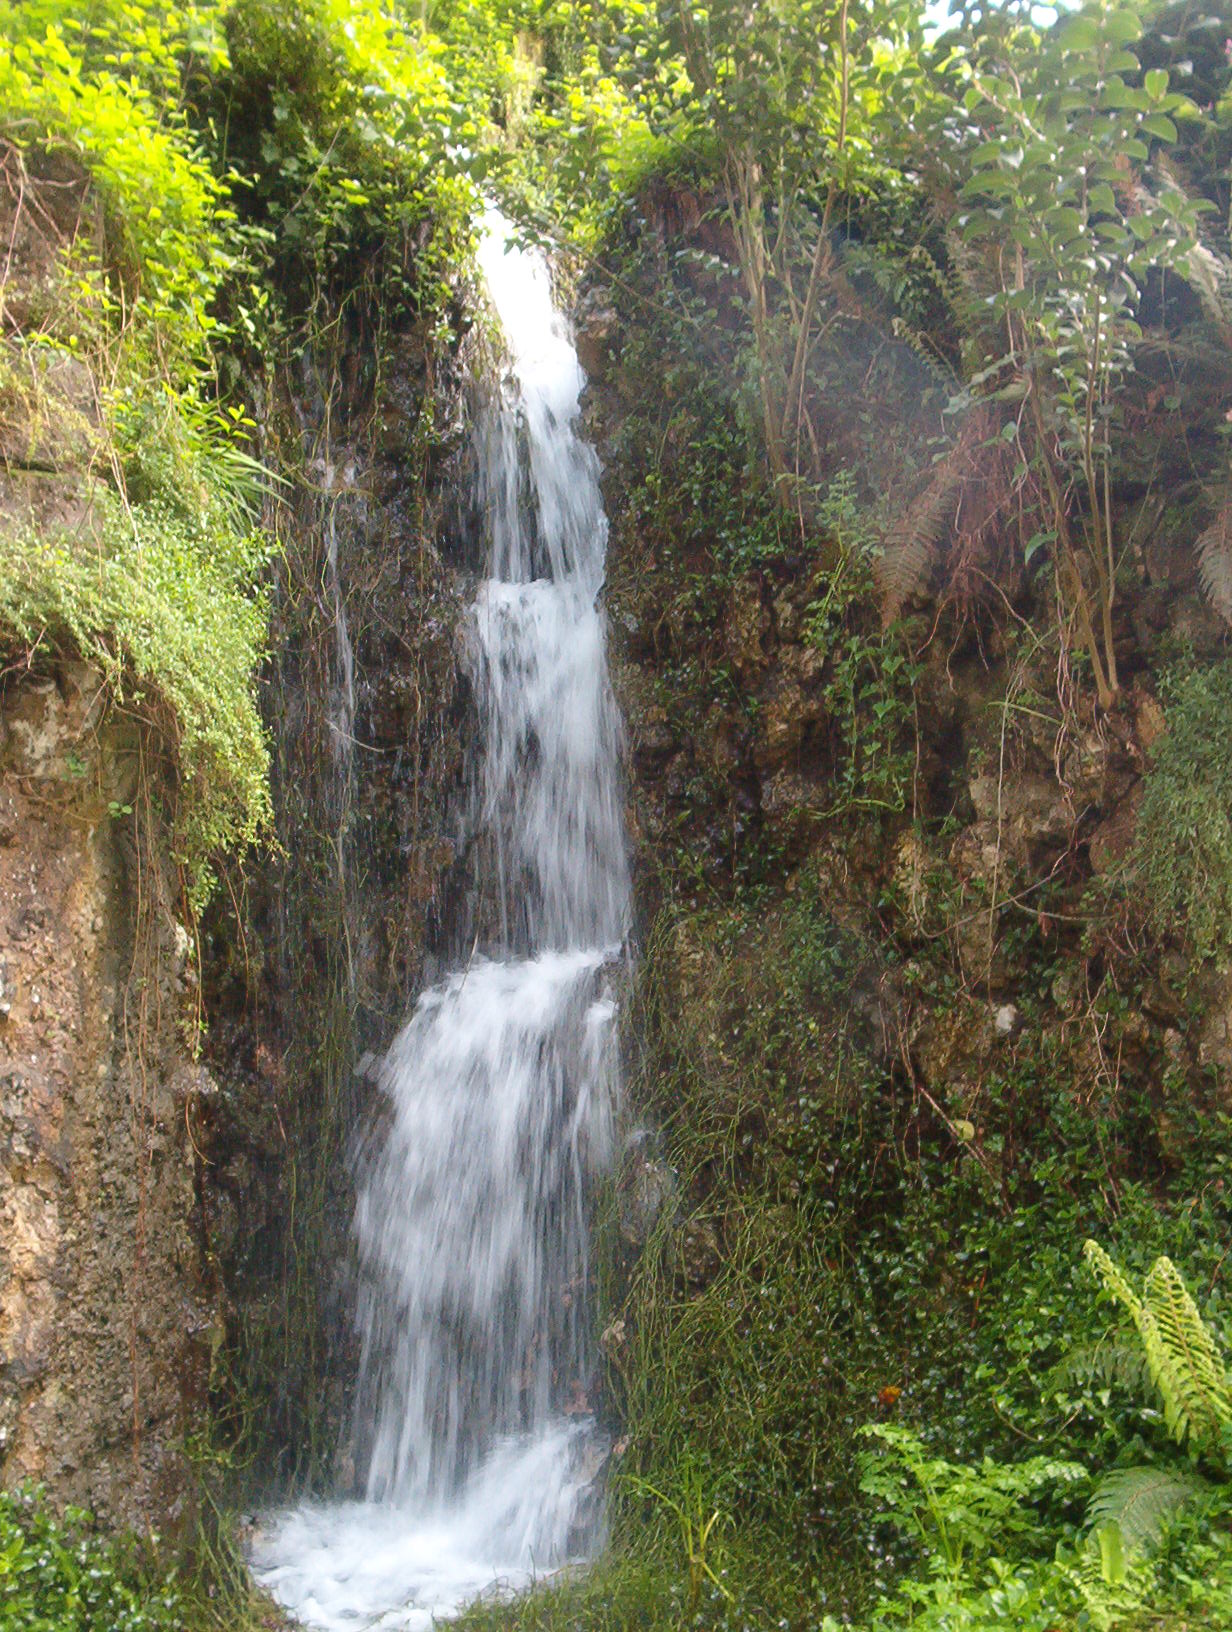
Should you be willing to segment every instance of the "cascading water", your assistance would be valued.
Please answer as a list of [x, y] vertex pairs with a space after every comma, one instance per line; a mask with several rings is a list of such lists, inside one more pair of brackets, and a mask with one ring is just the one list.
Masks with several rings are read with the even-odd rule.
[[292, 1613], [326, 1632], [426, 1626], [494, 1583], [511, 1589], [594, 1548], [599, 1518], [592, 1488], [595, 1430], [587, 1414], [586, 1211], [588, 1181], [609, 1162], [616, 1075], [607, 973], [625, 939], [629, 894], [618, 775], [619, 720], [607, 676], [603, 617], [596, 604], [603, 580], [606, 533], [595, 453], [575, 435], [582, 376], [541, 257], [505, 248], [506, 224], [494, 215], [487, 219], [479, 259], [512, 356], [512, 387], [481, 427], [479, 497], [488, 524], [490, 573], [473, 606], [470, 659], [483, 723], [475, 821], [492, 842], [501, 925], [496, 944], [425, 994], [379, 1071], [389, 1115], [361, 1163], [355, 1224], [360, 1272], [357, 1324], [363, 1342], [356, 1414], [366, 1458], [366, 1501], [305, 1505], [273, 1518], [253, 1548], [254, 1574]]

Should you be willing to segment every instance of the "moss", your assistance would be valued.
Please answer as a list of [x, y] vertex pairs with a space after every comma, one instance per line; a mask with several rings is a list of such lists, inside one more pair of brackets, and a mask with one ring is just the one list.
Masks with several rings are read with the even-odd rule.
[[1199, 958], [1232, 949], [1232, 765], [1226, 751], [1227, 722], [1232, 715], [1232, 660], [1203, 667], [1173, 671], [1165, 690], [1167, 731], [1155, 747], [1144, 783], [1134, 858], [1158, 923], [1179, 928]]

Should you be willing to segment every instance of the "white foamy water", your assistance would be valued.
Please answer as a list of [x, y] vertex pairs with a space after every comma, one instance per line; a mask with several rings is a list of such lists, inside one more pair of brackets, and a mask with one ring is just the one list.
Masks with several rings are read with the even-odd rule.
[[479, 495], [488, 533], [490, 573], [472, 608], [469, 657], [481, 719], [474, 820], [490, 839], [501, 925], [493, 946], [424, 995], [378, 1071], [384, 1111], [360, 1160], [354, 1230], [361, 1280], [355, 1321], [363, 1345], [355, 1415], [365, 1500], [311, 1504], [266, 1517], [252, 1552], [253, 1573], [293, 1615], [322, 1632], [425, 1627], [483, 1592], [515, 1589], [594, 1550], [603, 1518], [595, 1480], [605, 1449], [588, 1413], [587, 1208], [590, 1185], [609, 1163], [617, 1083], [610, 976], [626, 933], [629, 889], [619, 786], [619, 721], [607, 675], [601, 591], [606, 537], [595, 453], [575, 435], [582, 375], [541, 256], [505, 249], [505, 223], [487, 218], [479, 261], [511, 352], [511, 380], [479, 426]]

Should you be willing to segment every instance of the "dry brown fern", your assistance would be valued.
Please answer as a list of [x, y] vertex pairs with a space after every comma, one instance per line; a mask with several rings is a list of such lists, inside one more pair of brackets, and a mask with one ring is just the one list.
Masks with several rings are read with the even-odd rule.
[[988, 411], [974, 410], [968, 416], [953, 447], [934, 465], [929, 481], [886, 531], [875, 574], [882, 601], [882, 620], [886, 626], [898, 618], [911, 598], [927, 587], [941, 547], [957, 529], [964, 492], [977, 473], [992, 429]]
[[1225, 496], [1212, 522], [1197, 539], [1196, 544], [1202, 586], [1213, 607], [1227, 622], [1232, 623], [1232, 496]]

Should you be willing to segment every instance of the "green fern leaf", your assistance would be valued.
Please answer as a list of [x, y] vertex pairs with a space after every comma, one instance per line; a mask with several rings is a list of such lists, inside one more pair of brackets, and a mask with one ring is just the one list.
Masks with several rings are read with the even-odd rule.
[[1196, 543], [1202, 587], [1212, 606], [1228, 622], [1232, 622], [1232, 501], [1226, 501], [1221, 505], [1212, 522], [1197, 539]]
[[1187, 1439], [1195, 1452], [1217, 1447], [1225, 1425], [1232, 1423], [1232, 1388], [1224, 1361], [1178, 1271], [1167, 1256], [1158, 1258], [1145, 1279], [1143, 1297], [1134, 1292], [1122, 1270], [1097, 1243], [1087, 1240], [1083, 1252], [1108, 1292], [1130, 1312], [1141, 1338], [1150, 1375], [1161, 1396], [1168, 1428], [1179, 1443]]
[[1140, 1328], [1152, 1374], [1162, 1396], [1168, 1425], [1179, 1443], [1188, 1438], [1195, 1449], [1206, 1449], [1218, 1444], [1223, 1426], [1232, 1421], [1232, 1396], [1221, 1355], [1178, 1271], [1167, 1256], [1158, 1258], [1147, 1275]]
[[1152, 1380], [1145, 1352], [1136, 1331], [1121, 1329], [1094, 1343], [1081, 1345], [1069, 1351], [1048, 1375], [1048, 1383], [1055, 1388], [1116, 1387], [1141, 1397], [1147, 1393]]
[[986, 410], [978, 409], [969, 414], [953, 447], [937, 462], [925, 487], [890, 525], [882, 541], [882, 551], [874, 571], [882, 597], [883, 624], [888, 627], [899, 616], [913, 596], [926, 588], [941, 549], [954, 531], [966, 486], [977, 476], [982, 449], [991, 435], [992, 419]]
[[1096, 1527], [1093, 1533], [1099, 1552], [1101, 1572], [1104, 1582], [1110, 1586], [1120, 1585], [1126, 1578], [1123, 1536], [1119, 1527], [1116, 1523], [1104, 1523]]
[[1142, 1303], [1120, 1268], [1105, 1250], [1094, 1240], [1088, 1239], [1084, 1245], [1084, 1254], [1107, 1291], [1126, 1308], [1137, 1325], [1141, 1313]]
[[1098, 1536], [1105, 1528], [1116, 1527], [1125, 1555], [1157, 1546], [1172, 1519], [1183, 1509], [1215, 1489], [1205, 1478], [1190, 1469], [1153, 1466], [1113, 1469], [1101, 1479], [1093, 1494], [1087, 1509], [1087, 1522]]

